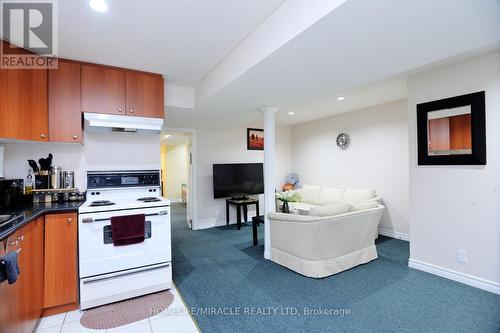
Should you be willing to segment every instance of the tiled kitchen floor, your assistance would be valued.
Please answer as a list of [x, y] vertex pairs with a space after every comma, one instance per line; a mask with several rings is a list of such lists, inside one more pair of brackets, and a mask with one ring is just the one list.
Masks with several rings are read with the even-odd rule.
[[83, 312], [78, 310], [42, 318], [38, 324], [35, 331], [37, 333], [51, 333], [104, 332], [131, 333], [161, 333], [165, 332], [188, 333], [193, 333], [198, 332], [197, 327], [187, 310], [182, 300], [175, 287], [170, 290], [174, 296], [173, 304], [168, 308], [172, 311], [166, 311], [156, 316], [151, 317], [147, 319], [116, 328], [104, 330], [94, 330], [83, 327], [80, 323], [80, 318]]

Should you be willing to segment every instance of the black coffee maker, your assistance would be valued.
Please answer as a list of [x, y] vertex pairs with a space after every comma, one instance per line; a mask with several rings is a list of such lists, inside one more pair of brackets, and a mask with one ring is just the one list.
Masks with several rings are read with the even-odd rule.
[[21, 179], [12, 179], [8, 180], [4, 179], [0, 179], [0, 210], [10, 209], [19, 207], [23, 205], [23, 197], [24, 181]]

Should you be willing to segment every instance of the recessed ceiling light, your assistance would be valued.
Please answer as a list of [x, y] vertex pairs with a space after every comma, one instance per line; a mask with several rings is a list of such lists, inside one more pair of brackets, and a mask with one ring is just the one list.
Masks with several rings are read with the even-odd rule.
[[288, 115], [294, 115], [296, 113], [294, 112], [288, 112]]
[[166, 139], [172, 136], [169, 134], [165, 135], [164, 136], [165, 140]]
[[108, 11], [108, 6], [105, 0], [90, 0], [89, 4], [91, 8], [95, 10], [100, 12], [104, 12]]
[[336, 98], [338, 99], [336, 100], [341, 101], [345, 99], [345, 97], [344, 96], [340, 96]]

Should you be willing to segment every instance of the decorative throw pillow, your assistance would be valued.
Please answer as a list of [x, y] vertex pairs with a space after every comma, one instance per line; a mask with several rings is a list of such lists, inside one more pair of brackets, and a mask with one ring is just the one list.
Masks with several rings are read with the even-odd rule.
[[304, 185], [302, 189], [300, 189], [300, 197], [302, 202], [310, 203], [313, 204], [317, 204], [319, 199], [320, 191], [321, 187], [319, 186]]
[[342, 202], [351, 204], [372, 199], [376, 196], [376, 194], [375, 190], [367, 189], [346, 189], [344, 193], [343, 199]]
[[336, 203], [340, 203], [342, 202], [342, 198], [345, 191], [344, 189], [339, 189], [324, 187], [322, 187], [320, 193], [319, 198], [319, 202], [318, 202], [320, 205], [324, 205]]
[[375, 208], [378, 207], [378, 203], [374, 201], [364, 201], [362, 202], [354, 203], [350, 205], [351, 207], [351, 211], [358, 211]]
[[332, 216], [342, 214], [349, 212], [351, 206], [347, 204], [337, 203], [338, 204], [334, 204], [312, 207], [310, 210], [309, 216], [321, 217]]

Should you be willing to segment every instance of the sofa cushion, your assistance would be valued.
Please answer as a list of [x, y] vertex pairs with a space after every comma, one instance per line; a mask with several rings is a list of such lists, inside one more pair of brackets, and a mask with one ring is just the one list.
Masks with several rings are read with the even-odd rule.
[[375, 190], [369, 189], [346, 189], [344, 193], [342, 202], [351, 204], [372, 199], [376, 196], [376, 194]]
[[321, 205], [324, 205], [336, 203], [340, 203], [342, 202], [342, 198], [345, 191], [344, 189], [339, 189], [324, 187], [322, 187], [320, 191], [319, 199], [318, 203]]
[[318, 203], [321, 187], [319, 186], [304, 185], [300, 191], [300, 201], [312, 204], [318, 204]]
[[375, 201], [361, 201], [363, 202], [359, 202], [351, 204], [351, 211], [360, 211], [368, 209], [370, 209], [378, 207], [378, 203]]
[[352, 207], [348, 204], [338, 203], [337, 204], [333, 204], [313, 207], [311, 207], [309, 215], [310, 216], [322, 217], [331, 216], [347, 213], [351, 208]]

